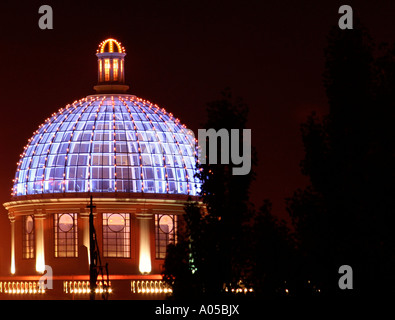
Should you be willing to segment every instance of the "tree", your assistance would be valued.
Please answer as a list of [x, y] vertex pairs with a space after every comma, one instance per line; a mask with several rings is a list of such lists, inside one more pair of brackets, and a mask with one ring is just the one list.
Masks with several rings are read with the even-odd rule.
[[[205, 218], [212, 235], [212, 245], [217, 248], [213, 262], [219, 268], [217, 277], [218, 281], [217, 288], [222, 288], [225, 283], [235, 287], [240, 279], [244, 261], [240, 261], [244, 249], [241, 245], [243, 241], [245, 224], [251, 213], [251, 205], [249, 201], [249, 187], [255, 176], [253, 169], [249, 174], [240, 176], [232, 175], [232, 164], [198, 164], [200, 178], [202, 182], [202, 199], [207, 208], [208, 214]], [[233, 100], [229, 89], [223, 92], [223, 99], [209, 103], [207, 110], [208, 120], [204, 127], [208, 129], [212, 128], [218, 130], [225, 128], [229, 133], [231, 129], [239, 129], [241, 133], [246, 127], [248, 111], [248, 106], [239, 98]], [[256, 156], [252, 154], [252, 164], [256, 163]], [[240, 146], [243, 140], [240, 134], [239, 142]]]
[[394, 108], [395, 68], [394, 51], [387, 48], [381, 58], [374, 58], [374, 45], [366, 29], [357, 20], [353, 30], [340, 30], [334, 27], [328, 38], [328, 46], [325, 51], [326, 59], [324, 81], [330, 109], [329, 114], [321, 119], [312, 114], [301, 127], [303, 142], [305, 149], [305, 157], [301, 164], [302, 173], [309, 177], [311, 184], [306, 189], [296, 191], [292, 198], [288, 200], [288, 210], [292, 218], [297, 236], [298, 246], [305, 256], [305, 264], [309, 265], [310, 273], [320, 284], [323, 292], [340, 293], [337, 283], [339, 266], [347, 264], [353, 267], [356, 276], [355, 283], [355, 292], [369, 292], [372, 288], [386, 290], [388, 279], [393, 283], [394, 277], [389, 271], [394, 266], [394, 235], [388, 226], [394, 223], [392, 199], [395, 185], [394, 176]]
[[[163, 280], [173, 288], [173, 297], [176, 299], [182, 299], [199, 297], [202, 293], [202, 283], [200, 280], [200, 272], [195, 273], [197, 264], [200, 268], [200, 264], [191, 257], [203, 256], [201, 253], [192, 253], [197, 249], [194, 243], [200, 243], [201, 235], [206, 233], [196, 233], [199, 224], [201, 224], [201, 212], [198, 204], [190, 201], [185, 208], [186, 213], [184, 214], [185, 225], [181, 225], [181, 232], [179, 231], [178, 242], [175, 244], [170, 244], [167, 249], [166, 259], [165, 260], [163, 274]], [[197, 241], [192, 244], [192, 237]]]
[[[202, 182], [201, 193], [201, 199], [206, 209], [202, 209], [197, 203], [186, 204], [184, 217], [185, 223], [184, 238], [175, 246], [170, 248], [165, 261], [164, 272], [166, 280], [173, 285], [174, 292], [181, 290], [177, 284], [189, 280], [191, 287], [196, 288], [196, 294], [203, 294], [207, 296], [217, 296], [224, 293], [224, 286], [236, 287], [243, 276], [243, 271], [245, 267], [245, 242], [243, 238], [249, 232], [245, 232], [246, 222], [250, 220], [251, 206], [249, 199], [249, 187], [254, 177], [253, 171], [246, 175], [232, 175], [232, 164], [197, 164], [198, 171], [197, 175]], [[226, 89], [221, 100], [208, 103], [207, 110], [208, 119], [203, 128], [218, 130], [224, 128], [230, 132], [231, 129], [245, 129], [247, 120], [248, 107], [239, 99], [233, 100], [230, 91]], [[184, 262], [184, 266], [174, 266], [171, 259]], [[253, 165], [256, 157], [252, 155], [253, 159]], [[240, 136], [240, 145], [242, 142], [242, 136]]]
[[265, 200], [259, 211], [255, 212], [252, 222], [252, 226], [249, 241], [252, 253], [250, 260], [251, 269], [249, 275], [250, 285], [254, 288], [256, 297], [266, 297], [282, 295], [286, 295], [290, 292], [294, 293], [295, 287], [295, 278], [297, 274], [296, 252], [292, 235], [284, 220], [279, 220], [271, 214], [271, 209], [272, 205], [269, 200]]

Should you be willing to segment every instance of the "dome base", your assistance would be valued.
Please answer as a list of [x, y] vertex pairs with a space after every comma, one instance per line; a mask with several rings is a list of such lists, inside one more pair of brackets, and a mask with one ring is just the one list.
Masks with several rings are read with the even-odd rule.
[[128, 91], [129, 87], [128, 85], [114, 84], [100, 84], [102, 85], [98, 85], [94, 86], [94, 90], [98, 93], [123, 93]]

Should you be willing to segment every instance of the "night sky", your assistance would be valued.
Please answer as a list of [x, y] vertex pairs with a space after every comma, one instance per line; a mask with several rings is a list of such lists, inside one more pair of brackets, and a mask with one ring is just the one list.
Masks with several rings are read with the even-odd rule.
[[[119, 40], [126, 49], [126, 81], [131, 87], [130, 93], [164, 107], [196, 133], [205, 121], [205, 103], [221, 98], [220, 93], [225, 87], [231, 87], [234, 96], [241, 96], [250, 108], [248, 127], [252, 129], [252, 142], [258, 153], [257, 179], [252, 188], [252, 200], [258, 208], [266, 197], [273, 201], [273, 212], [281, 218], [286, 218], [284, 198], [291, 196], [296, 188], [305, 186], [308, 180], [300, 174], [299, 163], [304, 155], [299, 126], [314, 109], [320, 116], [329, 111], [322, 82], [326, 37], [331, 27], [337, 25], [339, 17], [338, 10], [342, 4], [349, 4], [368, 29], [376, 42], [395, 41], [395, 1], [347, 1], [212, 1], [191, 0], [175, 1], [2, 1], [0, 8], [1, 46], [0, 55], [1, 106], [0, 203], [9, 201], [16, 165], [23, 148], [32, 134], [45, 119], [65, 105], [93, 93], [97, 78], [97, 60], [95, 54], [99, 43], [110, 36]], [[10, 229], [5, 209], [0, 207], [0, 266], [8, 265]], [[43, 4], [51, 5], [54, 13], [54, 30], [40, 30], [38, 8]]]

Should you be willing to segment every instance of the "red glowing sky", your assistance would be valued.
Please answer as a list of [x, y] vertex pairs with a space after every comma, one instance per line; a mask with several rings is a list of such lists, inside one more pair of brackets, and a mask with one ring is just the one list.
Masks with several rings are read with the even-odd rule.
[[[233, 94], [242, 97], [250, 108], [248, 127], [252, 129], [252, 144], [257, 148], [259, 162], [256, 181], [252, 190], [252, 200], [259, 207], [265, 197], [273, 201], [273, 213], [285, 218], [285, 197], [290, 197], [297, 187], [303, 187], [308, 181], [300, 174], [299, 163], [304, 156], [299, 129], [300, 124], [312, 110], [324, 115], [328, 110], [321, 78], [324, 66], [323, 48], [326, 44], [326, 36], [332, 26], [337, 25], [340, 1], [192, 1], [106, 1], [71, 1], [51, 3], [54, 14], [54, 30], [40, 30], [38, 25], [40, 1], [30, 1], [24, 4], [7, 1], [2, 5], [1, 77], [2, 131], [0, 162], [0, 203], [8, 202], [17, 161], [28, 139], [41, 123], [51, 114], [67, 104], [92, 93], [96, 78], [96, 51], [98, 43], [110, 36], [120, 40], [126, 49], [126, 76], [132, 93], [166, 108], [195, 132], [205, 120], [205, 103], [219, 98], [224, 87], [231, 87]], [[391, 27], [395, 14], [395, 4], [389, 1], [378, 4], [351, 1], [350, 4], [376, 40], [390, 42], [395, 40], [395, 28]], [[10, 231], [5, 209], [0, 207], [0, 267], [8, 255]]]

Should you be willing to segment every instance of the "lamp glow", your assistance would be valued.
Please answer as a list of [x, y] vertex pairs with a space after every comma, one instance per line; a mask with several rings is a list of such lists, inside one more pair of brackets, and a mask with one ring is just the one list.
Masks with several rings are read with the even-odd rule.
[[11, 223], [11, 274], [15, 274], [16, 270], [15, 263], [15, 221], [13, 217], [10, 217]]
[[144, 274], [152, 272], [151, 271], [151, 255], [150, 244], [149, 235], [150, 237], [149, 230], [149, 222], [150, 220], [146, 218], [142, 218], [141, 220], [140, 218], [140, 253], [139, 268], [140, 272]]
[[36, 216], [36, 271], [40, 273], [44, 273], [45, 269], [44, 245], [44, 238], [43, 221], [43, 217]]

